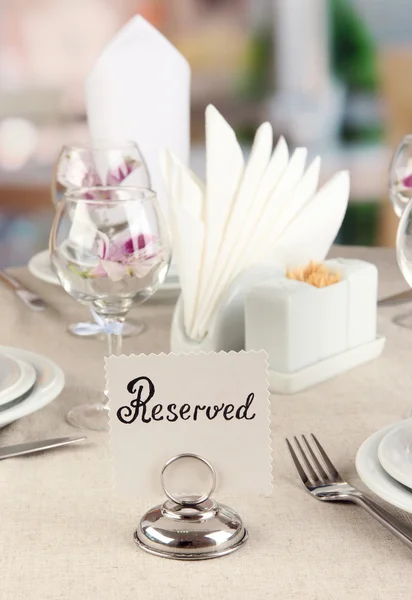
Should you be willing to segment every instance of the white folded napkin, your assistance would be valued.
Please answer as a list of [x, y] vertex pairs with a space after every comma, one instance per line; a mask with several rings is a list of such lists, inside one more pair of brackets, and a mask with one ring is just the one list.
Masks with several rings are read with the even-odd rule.
[[[161, 173], [159, 153], [163, 148], [170, 148], [183, 164], [188, 164], [190, 145], [190, 68], [186, 60], [166, 38], [141, 16], [136, 16], [123, 27], [103, 51], [87, 79], [85, 89], [87, 116], [92, 140], [131, 140], [136, 142], [141, 150], [149, 170], [153, 189], [157, 192], [159, 201], [164, 211], [168, 214], [168, 196]], [[132, 172], [125, 183], [134, 185]]]
[[257, 131], [248, 163], [244, 165], [244, 158], [234, 132], [214, 107], [210, 105], [206, 110], [206, 186], [169, 151], [162, 154], [162, 169], [170, 196], [174, 242], [182, 289], [184, 323], [187, 336], [194, 340], [203, 340], [212, 325], [222, 299], [237, 275], [253, 265], [269, 264], [285, 270], [292, 264], [324, 260], [339, 230], [346, 211], [349, 195], [349, 174], [341, 171], [317, 192], [320, 164], [319, 156], [306, 168], [307, 149], [299, 147], [290, 158], [285, 140], [281, 137], [272, 153], [272, 129], [269, 123], [264, 123]]

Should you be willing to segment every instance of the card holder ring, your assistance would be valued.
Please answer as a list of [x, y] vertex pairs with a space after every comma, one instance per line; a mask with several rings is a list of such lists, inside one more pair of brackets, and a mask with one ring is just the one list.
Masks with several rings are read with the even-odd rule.
[[[165, 464], [161, 472], [161, 482], [162, 488], [165, 494], [171, 501], [184, 506], [194, 506], [202, 503], [209, 499], [216, 487], [216, 471], [208, 460], [196, 454], [190, 453], [181, 453], [169, 459]], [[198, 460], [208, 467], [212, 480], [210, 488], [207, 492], [202, 495], [186, 498], [180, 498], [171, 493], [167, 487], [165, 481], [165, 472], [172, 464], [180, 460], [188, 458]]]

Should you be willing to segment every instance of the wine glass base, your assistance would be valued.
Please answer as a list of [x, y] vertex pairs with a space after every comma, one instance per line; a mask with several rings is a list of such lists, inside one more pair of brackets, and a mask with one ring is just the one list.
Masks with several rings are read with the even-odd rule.
[[98, 403], [93, 403], [95, 404], [81, 405], [76, 407], [69, 411], [66, 417], [67, 422], [74, 427], [96, 431], [109, 431], [109, 408], [105, 405]]
[[[101, 330], [96, 330], [96, 325], [92, 320], [84, 323], [78, 323], [70, 324], [67, 329], [71, 335], [78, 337], [89, 337], [94, 339], [98, 339], [102, 341], [106, 341], [106, 334]], [[144, 323], [134, 321], [129, 319], [123, 325], [122, 337], [132, 337], [141, 335], [145, 331], [146, 327]], [[90, 332], [85, 332], [85, 326], [90, 325]]]
[[407, 312], [409, 313], [404, 313], [400, 315], [395, 316], [392, 320], [392, 322], [401, 327], [409, 329], [412, 329], [412, 312]]

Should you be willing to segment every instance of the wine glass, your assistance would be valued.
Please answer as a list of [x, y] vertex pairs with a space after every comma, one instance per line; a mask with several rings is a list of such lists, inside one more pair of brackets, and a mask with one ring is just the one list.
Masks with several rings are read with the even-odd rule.
[[[147, 189], [151, 187], [149, 173], [137, 144], [131, 141], [100, 140], [90, 145], [64, 145], [55, 164], [51, 188], [53, 205], [57, 208], [65, 192], [87, 187], [107, 185], [112, 186], [120, 185], [127, 179], [127, 184]], [[68, 330], [74, 335], [83, 337], [101, 335], [104, 329], [102, 321], [96, 312], [92, 309], [93, 322], [77, 323], [69, 325]], [[124, 324], [123, 335], [140, 335], [144, 329], [144, 324], [129, 321]]]
[[[396, 241], [396, 251], [398, 264], [403, 276], [410, 287], [412, 287], [412, 198], [403, 210], [398, 227]], [[407, 419], [408, 418], [412, 417], [412, 407], [406, 414]], [[403, 326], [409, 326], [402, 323]]]
[[[390, 201], [397, 216], [401, 218], [412, 197], [412, 135], [407, 135], [401, 141], [394, 154], [390, 164], [388, 185]], [[393, 320], [396, 324], [406, 328], [412, 329], [412, 312], [395, 316]], [[398, 236], [401, 229], [401, 225], [399, 225]]]
[[399, 224], [396, 241], [396, 249], [398, 265], [406, 281], [411, 288], [412, 286], [412, 198], [403, 211]]
[[412, 135], [407, 135], [401, 141], [394, 154], [390, 165], [389, 174], [389, 193], [391, 202], [393, 206], [394, 210], [398, 217], [401, 217], [404, 210], [412, 198]]
[[[65, 291], [82, 304], [94, 310], [100, 318], [104, 320], [108, 343], [108, 354], [121, 355], [123, 322], [134, 302], [140, 303], [152, 296], [164, 280], [169, 267], [171, 251], [167, 227], [153, 191], [145, 189], [122, 186], [102, 186], [66, 192], [57, 209], [50, 236], [50, 253], [52, 265]], [[68, 413], [67, 418], [72, 425], [97, 430], [108, 430], [107, 398], [100, 402], [76, 407]]]

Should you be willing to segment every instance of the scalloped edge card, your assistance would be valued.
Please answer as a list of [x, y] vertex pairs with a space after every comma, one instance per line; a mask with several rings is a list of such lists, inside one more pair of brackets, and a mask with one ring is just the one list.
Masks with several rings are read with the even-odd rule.
[[270, 495], [272, 488], [272, 462], [270, 428], [270, 413], [267, 370], [267, 355], [264, 351], [238, 352], [114, 356], [106, 359], [106, 375], [109, 400], [112, 450], [116, 485], [120, 491], [144, 497], [162, 493], [160, 482], [161, 471], [167, 460], [181, 453], [197, 454], [207, 459], [217, 472], [217, 491], [229, 494], [257, 494]]

